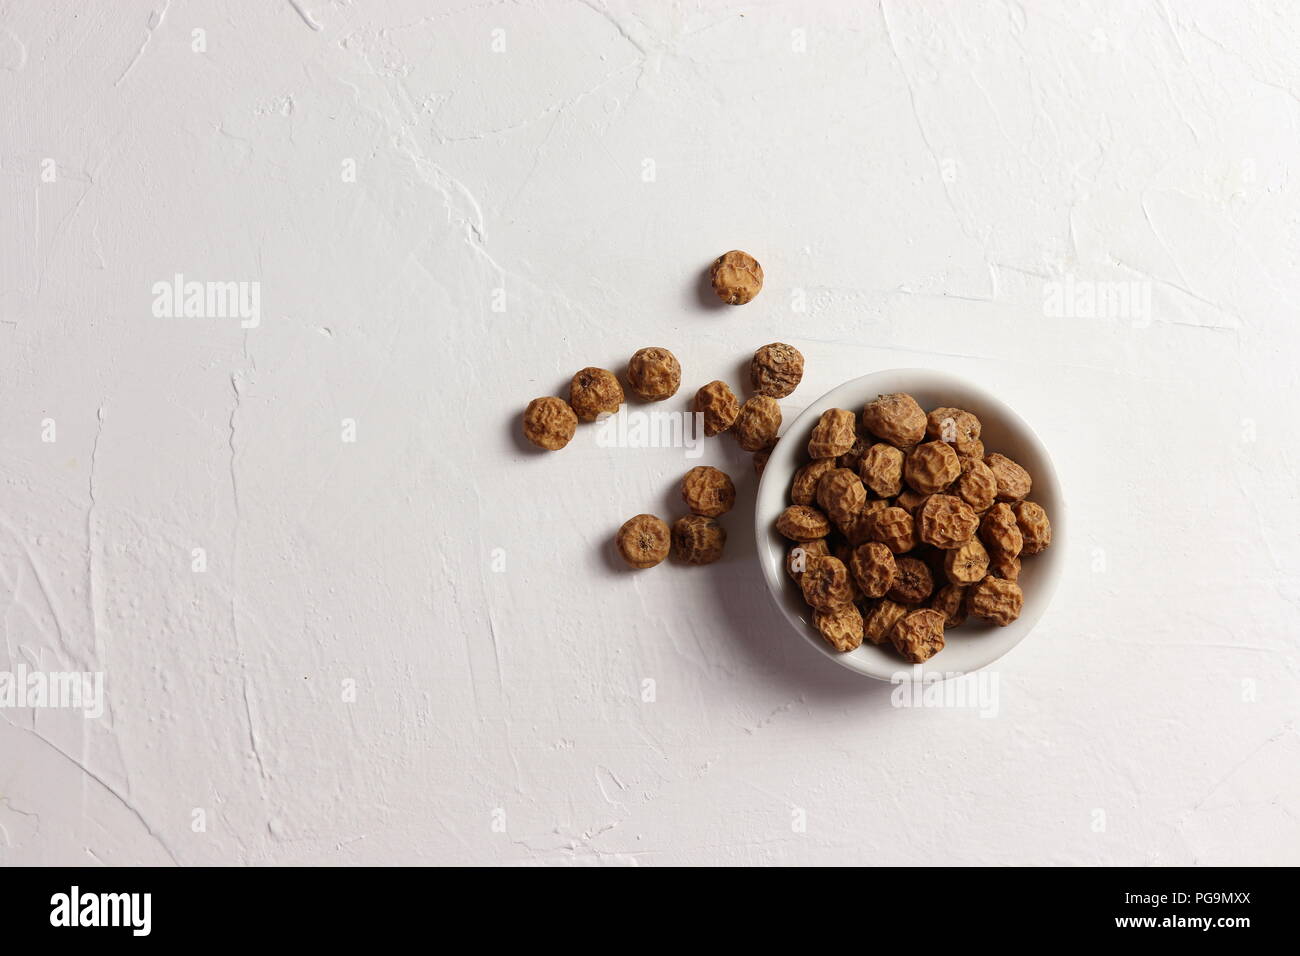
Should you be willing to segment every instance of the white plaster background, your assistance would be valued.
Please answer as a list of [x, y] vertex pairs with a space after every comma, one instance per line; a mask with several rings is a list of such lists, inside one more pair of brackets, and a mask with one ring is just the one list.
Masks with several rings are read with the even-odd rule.
[[[97, 722], [60, 710], [0, 712], [0, 860], [9, 863], [1296, 863], [1300, 858], [1298, 399], [1300, 12], [1281, 3], [489, 3], [197, 2], [96, 4], [14, 0], [0, 10], [0, 614], [0, 665], [105, 671], [110, 710]], [[1067, 577], [1053, 607], [1029, 640], [1000, 663], [1000, 713], [891, 708], [889, 690], [834, 667], [777, 623], [751, 554], [749, 462], [728, 439], [710, 441], [704, 459], [744, 477], [726, 561], [712, 568], [617, 572], [607, 542], [623, 518], [646, 509], [671, 516], [681, 450], [599, 449], [589, 427], [561, 454], [530, 454], [517, 436], [518, 411], [589, 363], [617, 368], [640, 345], [670, 346], [685, 366], [681, 400], [772, 339], [795, 343], [809, 366], [786, 417], [846, 377], [904, 364], [944, 368], [997, 388], [1048, 440], [1074, 509]], [[174, 275], [262, 282], [263, 323], [152, 317], [152, 283]], [[1151, 323], [1044, 317], [1044, 282], [1150, 282]], [[768, 271], [763, 296], [741, 309], [706, 309], [697, 293], [700, 269], [733, 246], [753, 251]], [[194, 547], [208, 551], [208, 572], [191, 572]], [[341, 419], [356, 419], [357, 442], [341, 442]]]

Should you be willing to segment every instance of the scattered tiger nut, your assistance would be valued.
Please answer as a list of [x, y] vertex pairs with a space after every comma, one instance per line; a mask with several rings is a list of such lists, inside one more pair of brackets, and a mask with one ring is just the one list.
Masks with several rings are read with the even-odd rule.
[[593, 367], [587, 367], [575, 374], [571, 380], [569, 403], [580, 421], [588, 422], [595, 421], [600, 414], [616, 412], [624, 400], [624, 394], [621, 386], [613, 373], [605, 369]]
[[901, 557], [896, 559], [896, 574], [887, 594], [887, 598], [906, 605], [917, 605], [927, 601], [934, 589], [934, 582], [930, 569], [924, 561], [910, 557]]
[[1023, 593], [1017, 582], [989, 576], [973, 588], [968, 605], [971, 614], [1000, 626], [1007, 626], [1018, 618], [1023, 606]]
[[878, 645], [885, 641], [893, 627], [908, 611], [907, 607], [886, 598], [874, 603], [864, 617], [864, 638], [874, 644]]
[[867, 498], [866, 490], [856, 473], [846, 468], [833, 468], [826, 472], [819, 480], [817, 488], [817, 502], [820, 508], [837, 526], [847, 522], [864, 508]]
[[898, 507], [889, 507], [873, 513], [871, 517], [871, 536], [873, 540], [883, 544], [894, 554], [902, 554], [915, 548], [917, 544], [914, 518], [910, 512]]
[[696, 466], [685, 474], [682, 484], [682, 497], [693, 514], [711, 517], [717, 517], [729, 511], [734, 505], [736, 492], [733, 482], [727, 474], [716, 468], [709, 466]]
[[929, 608], [911, 611], [895, 623], [889, 634], [891, 642], [899, 654], [910, 663], [924, 663], [945, 647], [944, 627], [945, 617], [938, 611]]
[[756, 393], [774, 398], [783, 398], [791, 394], [801, 381], [804, 371], [804, 358], [799, 350], [785, 343], [770, 343], [759, 348], [755, 353], [750, 366], [750, 376], [752, 387]]
[[670, 350], [660, 347], [647, 347], [639, 350], [631, 357], [627, 369], [627, 377], [630, 388], [641, 398], [650, 401], [664, 400], [675, 394], [680, 386], [681, 370], [680, 363]]
[[716, 519], [699, 515], [689, 515], [677, 519], [672, 528], [672, 542], [674, 554], [679, 560], [692, 565], [702, 565], [715, 562], [721, 557], [726, 539], [726, 531]]
[[775, 443], [782, 419], [779, 406], [775, 400], [767, 396], [754, 396], [747, 400], [741, 407], [732, 427], [731, 431], [742, 449], [751, 452], [756, 452], [770, 447]]
[[1011, 557], [1018, 555], [1022, 551], [1023, 539], [1013, 511], [1010, 506], [1003, 502], [998, 502], [983, 517], [980, 524], [979, 535], [991, 553]]
[[816, 556], [806, 559], [805, 568], [799, 582], [805, 601], [814, 608], [820, 610], [829, 610], [851, 602], [852, 594], [847, 567], [837, 558], [832, 556]]
[[860, 469], [861, 460], [872, 443], [870, 438], [858, 434], [851, 449], [836, 458], [838, 467], [847, 468], [856, 472]]
[[940, 588], [931, 599], [930, 607], [944, 615], [944, 628], [960, 627], [965, 621], [967, 616], [966, 601], [967, 588], [963, 585], [949, 583]]
[[849, 451], [856, 441], [855, 418], [853, 412], [843, 409], [829, 409], [821, 415], [818, 423], [814, 428], [808, 444], [808, 453], [811, 458], [834, 458]]
[[528, 405], [523, 416], [523, 429], [525, 437], [534, 445], [547, 450], [557, 450], [566, 446], [576, 433], [577, 417], [571, 406], [560, 398], [548, 396], [534, 399]]
[[835, 459], [829, 458], [811, 460], [796, 471], [792, 482], [791, 493], [791, 500], [794, 504], [811, 505], [816, 501], [817, 490], [821, 477], [836, 467]]
[[787, 554], [786, 565], [787, 572], [797, 583], [805, 570], [809, 559], [815, 556], [829, 556], [829, 550], [826, 540], [822, 538], [806, 542], [796, 542], [792, 544]]
[[921, 541], [944, 550], [957, 548], [971, 539], [978, 529], [979, 519], [969, 505], [956, 496], [944, 494], [932, 494], [915, 516], [917, 532]]
[[944, 573], [952, 584], [968, 585], [977, 583], [987, 575], [991, 556], [977, 537], [973, 537], [959, 547], [945, 552], [944, 559]]
[[874, 494], [882, 498], [895, 497], [902, 489], [904, 455], [902, 451], [888, 443], [875, 443], [870, 446], [859, 462], [859, 472], [862, 479]]
[[616, 538], [616, 546], [621, 556], [632, 568], [647, 569], [660, 563], [668, 556], [672, 539], [668, 525], [658, 517], [648, 514], [640, 514], [626, 521], [620, 528]]
[[944, 490], [960, 476], [960, 462], [954, 450], [945, 442], [933, 441], [917, 446], [906, 455], [904, 465], [904, 479], [913, 489], [923, 494], [933, 494]]
[[763, 271], [759, 263], [747, 253], [737, 250], [732, 250], [718, 257], [710, 267], [709, 278], [716, 293], [723, 302], [730, 305], [739, 305], [749, 303], [761, 290], [763, 282]]
[[863, 595], [869, 598], [883, 598], [893, 585], [897, 570], [894, 555], [882, 543], [870, 542], [861, 545], [854, 549], [849, 564], [850, 570]]
[[792, 505], [784, 510], [776, 522], [776, 530], [785, 537], [795, 542], [804, 542], [826, 537], [831, 531], [830, 523], [824, 514], [814, 508], [808, 506]]
[[826, 610], [814, 610], [813, 622], [818, 631], [835, 650], [842, 653], [854, 650], [862, 644], [864, 636], [864, 623], [861, 613], [854, 604], [849, 603]]
[[993, 576], [1017, 583], [1022, 567], [1020, 556], [1005, 555], [999, 554], [990, 557], [989, 571]]
[[1031, 492], [1032, 480], [1027, 471], [1017, 463], [1003, 455], [994, 452], [983, 460], [993, 473], [997, 484], [997, 499], [1001, 501], [1016, 501], [1024, 498]]
[[961, 409], [949, 407], [942, 407], [932, 410], [927, 417], [926, 437], [950, 444], [958, 455], [968, 454], [974, 450], [976, 442], [980, 441], [982, 427], [978, 418], [970, 412]]
[[917, 444], [925, 437], [926, 415], [913, 397], [903, 392], [880, 396], [865, 406], [862, 415], [863, 426], [874, 435], [884, 441], [904, 449]]
[[896, 498], [894, 502], [895, 506], [903, 509], [914, 515], [923, 505], [930, 495], [924, 495], [909, 488], [902, 491]]
[[1038, 503], [1027, 501], [1021, 501], [1012, 508], [1023, 539], [1022, 555], [1033, 555], [1041, 552], [1050, 545], [1052, 537], [1051, 526], [1045, 511]]
[[740, 411], [739, 401], [729, 386], [720, 380], [715, 380], [700, 388], [693, 399], [692, 411], [703, 416], [705, 436], [712, 437], [731, 428]]
[[993, 473], [983, 461], [975, 458], [961, 458], [961, 473], [956, 484], [957, 494], [977, 513], [982, 513], [992, 506], [996, 495], [997, 484]]

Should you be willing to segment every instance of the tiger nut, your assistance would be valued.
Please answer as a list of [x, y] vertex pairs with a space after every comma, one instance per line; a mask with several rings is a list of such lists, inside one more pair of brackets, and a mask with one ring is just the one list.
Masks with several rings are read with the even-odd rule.
[[754, 396], [747, 400], [741, 407], [732, 427], [731, 431], [742, 449], [751, 452], [756, 452], [772, 446], [775, 443], [782, 419], [779, 406], [775, 400], [767, 396]]
[[836, 458], [838, 467], [847, 468], [854, 471], [859, 471], [862, 458], [872, 443], [870, 438], [858, 434], [852, 447], [846, 452]]
[[613, 373], [605, 369], [593, 367], [587, 367], [575, 374], [571, 380], [569, 403], [580, 420], [586, 422], [595, 421], [600, 414], [616, 412], [624, 400], [624, 394], [621, 386]]
[[711, 517], [718, 517], [731, 509], [735, 501], [735, 487], [730, 477], [719, 469], [709, 466], [698, 466], [693, 468], [685, 475], [682, 485], [682, 497], [693, 514]]
[[961, 473], [956, 484], [957, 493], [975, 512], [982, 513], [992, 506], [996, 494], [997, 484], [993, 473], [983, 461], [975, 458], [961, 458]]
[[1012, 508], [1023, 539], [1022, 554], [1033, 555], [1041, 552], [1050, 545], [1052, 537], [1051, 526], [1045, 511], [1038, 503], [1027, 501], [1021, 501]]
[[924, 561], [910, 557], [896, 558], [896, 574], [887, 593], [888, 598], [902, 604], [917, 605], [927, 600], [934, 589], [934, 581], [930, 569]]
[[968, 458], [973, 458], [982, 461], [985, 457], [985, 447], [983, 441], [977, 440], [970, 443], [966, 450], [957, 449], [958, 456], [963, 459]]
[[990, 559], [988, 552], [978, 538], [973, 537], [959, 547], [945, 552], [944, 557], [944, 572], [949, 581], [954, 584], [965, 585], [977, 583], [987, 575]]
[[901, 492], [894, 500], [894, 505], [905, 510], [914, 515], [923, 505], [930, 495], [924, 495], [909, 488]]
[[923, 494], [934, 494], [947, 488], [960, 474], [960, 462], [954, 450], [947, 444], [940, 441], [933, 441], [918, 446], [907, 454], [904, 463], [904, 479], [913, 489]]
[[903, 605], [886, 598], [875, 603], [869, 610], [864, 619], [864, 638], [874, 644], [878, 645], [885, 641], [895, 624], [908, 612], [908, 608]]
[[749, 302], [760, 292], [763, 282], [763, 270], [757, 261], [747, 253], [737, 250], [732, 250], [718, 257], [710, 267], [709, 277], [714, 290], [723, 302], [730, 305], [741, 305]]
[[566, 446], [576, 433], [577, 417], [572, 407], [561, 399], [549, 396], [534, 399], [528, 405], [523, 416], [523, 429], [525, 437], [533, 444], [546, 450], [557, 450]]
[[904, 455], [902, 451], [887, 443], [872, 444], [859, 462], [859, 472], [862, 479], [873, 493], [883, 498], [893, 497], [900, 493], [902, 486]]
[[1003, 502], [998, 502], [983, 517], [980, 524], [979, 533], [983, 542], [992, 553], [1012, 557], [1020, 554], [1023, 544], [1023, 539], [1013, 511], [1010, 506]]
[[1022, 568], [1022, 563], [1019, 556], [998, 554], [990, 557], [989, 572], [995, 576], [1010, 581], [1017, 582]]
[[771, 453], [772, 448], [768, 447], [752, 454], [752, 463], [757, 477], [761, 478]]
[[832, 545], [832, 555], [841, 561], [849, 571], [848, 580], [851, 596], [850, 600], [855, 603], [864, 599], [864, 595], [858, 585], [855, 577], [852, 572], [851, 561], [854, 548], [845, 542], [841, 541]]
[[671, 537], [668, 525], [655, 515], [641, 514], [626, 521], [620, 528], [616, 538], [616, 547], [623, 558], [632, 568], [646, 569], [661, 563], [669, 554]]
[[861, 645], [864, 637], [864, 623], [861, 613], [854, 604], [849, 603], [826, 610], [815, 610], [813, 616], [814, 625], [822, 636], [839, 652], [852, 651]]
[[927, 417], [926, 437], [950, 444], [958, 455], [972, 453], [980, 439], [982, 427], [978, 418], [968, 411], [950, 407], [940, 407], [931, 411]]
[[904, 392], [881, 396], [866, 405], [862, 415], [863, 426], [874, 435], [884, 441], [901, 448], [908, 448], [923, 440], [927, 421], [925, 413], [912, 397]]
[[812, 507], [798, 505], [794, 505], [785, 509], [776, 521], [776, 530], [785, 537], [796, 542], [811, 541], [828, 536], [831, 529], [829, 522], [824, 514]]
[[712, 437], [731, 428], [740, 411], [740, 405], [737, 398], [729, 386], [719, 380], [715, 380], [700, 388], [694, 397], [692, 411], [703, 416], [705, 436]]
[[814, 608], [820, 610], [829, 610], [851, 602], [852, 595], [847, 567], [838, 559], [832, 556], [813, 556], [806, 560], [805, 569], [799, 581], [805, 601]]
[[931, 600], [930, 607], [944, 615], [944, 628], [960, 627], [967, 618], [966, 599], [967, 588], [963, 585], [949, 583], [939, 589]]
[[844, 524], [864, 508], [867, 498], [866, 490], [856, 473], [846, 468], [833, 468], [822, 475], [817, 486], [817, 502], [823, 512], [837, 525]]
[[1023, 606], [1023, 593], [1018, 584], [1013, 581], [988, 576], [980, 583], [974, 587], [969, 600], [969, 613], [1000, 626], [1007, 626], [1018, 618]]
[[787, 553], [786, 566], [787, 572], [797, 583], [805, 570], [809, 559], [815, 556], [824, 556], [829, 555], [829, 549], [825, 538], [801, 543], [797, 542], [792, 545]]
[[662, 347], [646, 347], [637, 351], [628, 362], [627, 377], [630, 388], [640, 397], [648, 401], [657, 401], [667, 399], [676, 393], [680, 385], [681, 369], [679, 362], [672, 352]]
[[883, 598], [893, 585], [897, 569], [893, 553], [881, 543], [871, 542], [859, 546], [853, 550], [849, 564], [850, 570], [863, 595], [869, 598]]
[[997, 484], [997, 499], [1003, 501], [1015, 501], [1025, 498], [1030, 492], [1032, 483], [1031, 478], [1027, 471], [1017, 463], [1003, 455], [994, 452], [983, 460], [993, 473]]
[[818, 423], [814, 428], [808, 444], [808, 453], [811, 458], [834, 458], [849, 451], [856, 441], [855, 418], [853, 412], [843, 409], [829, 409], [822, 414]]
[[912, 610], [894, 625], [889, 634], [891, 642], [899, 654], [910, 663], [924, 663], [945, 647], [944, 629], [945, 617], [941, 612], [931, 609]]
[[836, 467], [836, 461], [830, 458], [814, 459], [797, 470], [792, 481], [791, 500], [794, 504], [807, 505], [812, 505], [816, 500], [818, 484], [822, 476]]
[[889, 507], [872, 513], [870, 526], [872, 540], [882, 543], [894, 554], [902, 554], [915, 548], [917, 544], [914, 518], [910, 512], [898, 507]]
[[761, 347], [755, 353], [750, 366], [751, 385], [756, 393], [774, 398], [783, 398], [791, 394], [801, 381], [804, 370], [804, 358], [798, 349], [783, 343], [772, 343]]
[[979, 525], [979, 519], [969, 505], [957, 497], [945, 494], [934, 494], [929, 497], [915, 516], [917, 534], [921, 541], [944, 550], [958, 548], [974, 535]]
[[672, 527], [672, 541], [674, 554], [679, 560], [692, 565], [702, 565], [715, 562], [721, 557], [726, 539], [726, 532], [716, 519], [699, 515], [688, 515], [678, 519]]
[[850, 515], [846, 520], [834, 523], [836, 528], [850, 547], [857, 547], [872, 540], [871, 516], [877, 511], [886, 507], [886, 502], [878, 499], [866, 502], [862, 510]]

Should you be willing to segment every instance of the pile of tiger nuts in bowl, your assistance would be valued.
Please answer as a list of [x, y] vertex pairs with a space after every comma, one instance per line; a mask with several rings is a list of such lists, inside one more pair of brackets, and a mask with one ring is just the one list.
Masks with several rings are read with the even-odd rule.
[[962, 626], [969, 617], [1003, 627], [1018, 619], [1025, 601], [1019, 582], [1022, 559], [1039, 553], [1051, 545], [1051, 525], [1045, 509], [1031, 499], [1033, 477], [1009, 456], [984, 448], [980, 418], [967, 409], [943, 406], [926, 411], [911, 395], [901, 392], [874, 397], [859, 413], [835, 407], [823, 412], [807, 437], [807, 459], [794, 473], [785, 510], [776, 518], [775, 529], [789, 543], [784, 567], [812, 612], [812, 624], [825, 642], [837, 652], [849, 652], [866, 643], [891, 646], [907, 663], [923, 664], [944, 648], [946, 630]]

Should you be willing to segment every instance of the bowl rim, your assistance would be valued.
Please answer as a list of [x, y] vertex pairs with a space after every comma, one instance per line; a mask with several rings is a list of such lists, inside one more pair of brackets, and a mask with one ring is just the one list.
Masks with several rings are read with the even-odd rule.
[[952, 373], [932, 368], [887, 368], [844, 381], [813, 400], [784, 430], [781, 437], [810, 431], [812, 422], [829, 408], [842, 407], [832, 399], [845, 392], [866, 390], [870, 380], [911, 376], [926, 380], [917, 390], [951, 388], [979, 398], [982, 408], [994, 412], [1005, 428], [1033, 447], [1042, 464], [1033, 475], [1036, 487], [1048, 486], [1055, 501], [1052, 517], [1052, 547], [1033, 559], [1046, 565], [1035, 585], [1035, 605], [1015, 622], [1019, 634], [1014, 641], [966, 671], [941, 670], [941, 655], [926, 664], [915, 665], [899, 660], [886, 669], [858, 649], [848, 653], [836, 652], [790, 609], [782, 597], [786, 585], [785, 548], [774, 549], [774, 523], [779, 512], [764, 506], [778, 483], [783, 508], [789, 504], [783, 496], [799, 464], [796, 451], [778, 441], [764, 469], [755, 494], [754, 527], [757, 556], [771, 601], [776, 605], [787, 624], [827, 658], [860, 675], [892, 683], [942, 680], [985, 669], [1019, 645], [1031, 632], [1051, 604], [1063, 576], [1068, 514], [1060, 479], [1047, 446], [1028, 422], [1007, 404], [981, 386]]

